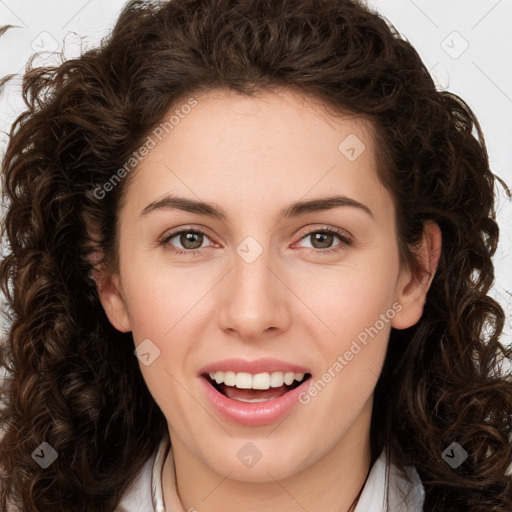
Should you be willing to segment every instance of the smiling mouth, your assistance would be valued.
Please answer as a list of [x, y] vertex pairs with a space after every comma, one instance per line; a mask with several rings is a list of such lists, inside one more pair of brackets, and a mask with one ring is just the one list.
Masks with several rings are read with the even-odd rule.
[[238, 373], [232, 372], [218, 372], [212, 373], [206, 373], [202, 375], [209, 383], [213, 387], [221, 394], [229, 399], [250, 403], [255, 403], [268, 401], [282, 396], [299, 386], [312, 376], [308, 373], [279, 372], [252, 374], [242, 372]]

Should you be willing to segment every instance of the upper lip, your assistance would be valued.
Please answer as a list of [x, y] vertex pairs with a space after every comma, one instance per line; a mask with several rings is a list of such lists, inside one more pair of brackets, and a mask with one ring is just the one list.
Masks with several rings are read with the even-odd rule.
[[300, 365], [272, 358], [263, 358], [252, 360], [246, 360], [238, 358], [231, 358], [217, 361], [207, 365], [200, 370], [199, 375], [218, 372], [219, 371], [232, 371], [236, 373], [243, 372], [253, 374], [278, 372], [311, 373], [308, 369]]

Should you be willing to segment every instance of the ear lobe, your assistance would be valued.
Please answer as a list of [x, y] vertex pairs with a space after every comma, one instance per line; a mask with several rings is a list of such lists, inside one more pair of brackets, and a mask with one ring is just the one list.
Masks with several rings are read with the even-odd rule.
[[441, 252], [442, 240], [441, 230], [435, 222], [431, 221], [427, 221], [424, 226], [424, 230], [422, 239], [419, 245], [413, 250], [420, 267], [415, 273], [411, 268], [403, 268], [398, 280], [396, 300], [401, 304], [402, 308], [393, 319], [391, 323], [392, 327], [396, 329], [404, 329], [415, 325], [421, 318], [427, 293], [433, 280], [438, 265]]
[[111, 324], [118, 330], [122, 332], [129, 332], [132, 330], [127, 308], [120, 283], [120, 279], [118, 274], [109, 274], [101, 265], [92, 271], [92, 277], [96, 283], [99, 298], [105, 312]]

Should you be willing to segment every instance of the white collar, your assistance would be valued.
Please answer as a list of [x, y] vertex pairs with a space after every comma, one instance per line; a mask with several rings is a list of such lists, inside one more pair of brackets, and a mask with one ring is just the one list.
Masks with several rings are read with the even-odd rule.
[[[411, 466], [406, 467], [404, 471], [413, 483], [409, 483], [395, 465], [391, 464], [388, 473], [386, 469], [386, 454], [384, 449], [373, 465], [371, 469], [356, 508], [354, 512], [386, 512], [386, 498], [389, 502], [389, 510], [395, 512], [421, 512], [424, 500], [424, 490], [418, 474], [415, 468]], [[169, 503], [164, 507], [162, 484], [162, 471], [167, 456], [174, 457], [167, 434], [160, 443], [158, 448], [149, 460], [121, 501], [119, 511], [130, 512], [184, 512], [181, 502], [178, 496], [173, 463], [169, 469], [174, 482], [169, 494]], [[389, 478], [389, 495], [387, 483]]]
[[[376, 460], [372, 467], [360, 498], [354, 512], [383, 512], [388, 510], [394, 512], [422, 512], [425, 493], [421, 480], [414, 466], [407, 466], [404, 470], [405, 475], [392, 463], [389, 468], [389, 473], [386, 464], [387, 460], [385, 448]], [[385, 506], [387, 501], [389, 506]]]

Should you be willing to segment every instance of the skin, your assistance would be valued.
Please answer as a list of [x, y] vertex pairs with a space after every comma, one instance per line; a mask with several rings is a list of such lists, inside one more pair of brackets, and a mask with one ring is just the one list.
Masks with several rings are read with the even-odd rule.
[[[174, 453], [179, 497], [185, 511], [193, 507], [200, 512], [259, 511], [263, 503], [272, 503], [272, 511], [348, 511], [363, 484], [370, 464], [370, 423], [374, 389], [384, 361], [391, 327], [402, 329], [418, 322], [441, 246], [441, 235], [436, 224], [427, 224], [423, 241], [416, 250], [425, 270], [415, 275], [400, 263], [392, 195], [379, 181], [371, 124], [363, 118], [333, 116], [314, 100], [283, 89], [248, 97], [223, 89], [197, 96], [198, 104], [144, 159], [135, 171], [119, 215], [119, 268], [115, 273], [102, 269], [97, 278], [100, 298], [111, 323], [122, 332], [132, 331], [135, 345], [148, 338], [160, 349], [160, 356], [141, 370], [150, 391], [166, 416]], [[221, 418], [210, 405], [201, 388], [198, 373], [202, 366], [229, 357], [252, 359], [272, 357], [308, 367], [315, 381], [350, 348], [353, 339], [398, 303], [402, 308], [307, 405], [297, 405], [281, 423], [256, 427], [241, 426]], [[277, 221], [277, 213], [292, 202], [330, 196], [335, 191], [369, 207], [371, 215], [362, 208], [345, 206]], [[218, 204], [227, 212], [224, 220], [168, 208], [141, 215], [142, 210], [168, 193]], [[367, 147], [355, 161], [348, 160], [337, 147], [349, 134], [355, 134]], [[178, 236], [164, 244], [158, 243], [174, 230], [202, 228], [208, 235], [185, 246]], [[247, 263], [235, 249], [249, 235], [264, 249], [252, 263]], [[237, 453], [249, 440], [263, 454], [260, 460], [249, 469], [238, 459]], [[352, 242], [348, 245], [334, 235], [322, 244], [310, 235], [326, 228], [341, 228]], [[170, 463], [168, 459], [163, 474], [164, 499], [170, 500]], [[195, 256], [173, 254], [172, 248], [200, 247]], [[321, 252], [336, 246], [339, 250], [328, 255]]]

